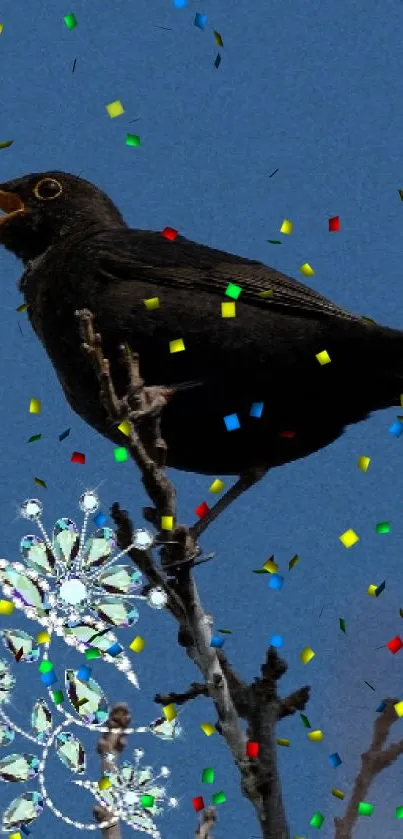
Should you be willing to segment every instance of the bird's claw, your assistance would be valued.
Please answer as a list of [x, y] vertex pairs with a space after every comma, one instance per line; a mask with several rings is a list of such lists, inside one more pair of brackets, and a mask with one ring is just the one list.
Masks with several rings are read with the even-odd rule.
[[128, 410], [128, 417], [131, 422], [136, 425], [144, 421], [145, 419], [158, 418], [169, 399], [173, 394], [173, 389], [162, 386], [139, 386], [131, 388], [127, 398]]

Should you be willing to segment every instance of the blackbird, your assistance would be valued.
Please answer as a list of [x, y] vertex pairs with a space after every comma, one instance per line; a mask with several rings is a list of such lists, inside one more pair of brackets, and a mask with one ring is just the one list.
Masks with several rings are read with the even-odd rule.
[[120, 361], [119, 346], [126, 343], [139, 354], [141, 370], [146, 385], [179, 386], [161, 414], [162, 434], [168, 445], [167, 464], [178, 469], [210, 475], [236, 475], [251, 483], [268, 469], [304, 457], [335, 441], [348, 425], [366, 419], [371, 412], [398, 404], [403, 385], [403, 333], [350, 313], [307, 286], [259, 262], [197, 244], [167, 228], [163, 233], [129, 228], [113, 201], [100, 189], [84, 179], [59, 171], [30, 174], [0, 185], [0, 243], [23, 261], [24, 271], [19, 286], [28, 305], [29, 320], [52, 362], [70, 407], [90, 425], [114, 443], [124, 445], [125, 437], [108, 419], [99, 399], [99, 385], [91, 365], [81, 352], [76, 310], [87, 309], [93, 313], [119, 394], [124, 394], [128, 382]]

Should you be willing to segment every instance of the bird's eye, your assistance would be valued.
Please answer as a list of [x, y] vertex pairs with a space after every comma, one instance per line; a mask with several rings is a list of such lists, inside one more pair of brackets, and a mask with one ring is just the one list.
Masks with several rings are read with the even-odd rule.
[[59, 197], [63, 190], [63, 188], [59, 181], [52, 178], [45, 178], [38, 182], [34, 189], [34, 194], [38, 199], [43, 200], [50, 200]]

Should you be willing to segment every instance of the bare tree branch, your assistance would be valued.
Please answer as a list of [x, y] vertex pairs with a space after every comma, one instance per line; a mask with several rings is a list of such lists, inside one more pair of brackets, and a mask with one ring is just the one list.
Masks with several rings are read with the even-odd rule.
[[372, 741], [368, 750], [361, 755], [361, 767], [355, 781], [345, 814], [342, 818], [335, 818], [335, 830], [334, 839], [351, 839], [354, 827], [358, 817], [358, 807], [361, 802], [366, 801], [366, 796], [375, 777], [384, 769], [395, 761], [403, 752], [403, 740], [392, 744], [388, 747], [385, 746], [391, 727], [399, 718], [394, 707], [398, 700], [390, 698], [385, 700], [385, 707], [374, 722]]
[[[121, 703], [116, 705], [111, 709], [107, 723], [109, 729], [108, 733], [104, 733], [99, 740], [97, 746], [97, 750], [101, 757], [102, 776], [112, 769], [113, 764], [108, 756], [111, 755], [115, 761], [126, 745], [126, 739], [121, 731], [127, 728], [130, 724], [130, 715], [127, 705]], [[104, 839], [121, 839], [121, 833], [118, 820], [115, 824], [110, 827], [101, 829], [101, 834]], [[111, 820], [114, 815], [98, 804], [93, 809], [95, 819], [99, 823]]]
[[216, 809], [211, 807], [209, 808], [205, 808], [202, 815], [200, 823], [195, 832], [195, 839], [214, 839], [212, 832], [211, 832], [217, 820]]
[[178, 705], [183, 705], [188, 701], [200, 696], [209, 696], [208, 687], [204, 684], [192, 682], [188, 690], [183, 693], [178, 693], [172, 692], [168, 694], [157, 694], [154, 698], [154, 702], [165, 706], [172, 703]]

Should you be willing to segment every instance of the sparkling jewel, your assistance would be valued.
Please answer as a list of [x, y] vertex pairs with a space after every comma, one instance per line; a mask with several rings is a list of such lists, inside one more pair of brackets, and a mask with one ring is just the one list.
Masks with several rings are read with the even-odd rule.
[[35, 755], [29, 754], [10, 754], [0, 760], [0, 778], [4, 781], [19, 782], [23, 782], [33, 778], [38, 774], [39, 764], [39, 760]]
[[0, 660], [0, 703], [8, 700], [9, 695], [13, 688], [15, 683], [15, 680], [10, 670], [7, 662], [3, 660]]
[[88, 596], [87, 589], [83, 582], [76, 578], [65, 580], [61, 585], [59, 591], [59, 595], [60, 597], [66, 605], [77, 605], [86, 600]]
[[80, 508], [84, 513], [91, 514], [95, 513], [99, 508], [99, 499], [97, 493], [93, 490], [88, 490], [80, 496], [79, 503]]
[[20, 660], [32, 663], [38, 660], [40, 653], [39, 647], [32, 636], [25, 632], [20, 630], [3, 630], [2, 634], [3, 642], [14, 657], [22, 650], [22, 655]]
[[150, 606], [155, 609], [163, 609], [166, 605], [168, 599], [165, 590], [161, 587], [155, 587], [148, 592], [147, 599]]
[[37, 499], [27, 499], [22, 505], [20, 511], [22, 517], [34, 521], [40, 519], [43, 510], [43, 506], [41, 502]]
[[86, 567], [92, 566], [96, 567], [104, 564], [112, 554], [116, 547], [116, 537], [113, 530], [108, 527], [103, 527], [94, 532], [87, 541], [83, 551]]
[[107, 623], [115, 626], [126, 627], [131, 626], [136, 623], [139, 617], [139, 612], [134, 606], [116, 597], [106, 597], [96, 603], [96, 610], [100, 617]]
[[49, 708], [44, 700], [40, 699], [34, 705], [31, 717], [31, 726], [34, 733], [40, 742], [46, 740], [52, 727], [52, 716]]
[[65, 563], [69, 563], [74, 550], [78, 547], [79, 539], [79, 533], [76, 525], [70, 518], [62, 518], [57, 521], [53, 530], [52, 537], [53, 550], [55, 557]]
[[48, 550], [46, 545], [38, 536], [32, 535], [25, 535], [20, 543], [20, 550], [27, 566], [40, 574], [54, 575], [54, 570], [55, 560]]
[[142, 573], [137, 569], [132, 570], [130, 566], [120, 565], [116, 565], [106, 570], [100, 574], [98, 579], [97, 584], [101, 586], [108, 592], [112, 593], [129, 594], [141, 585], [142, 579]]
[[64, 731], [60, 733], [56, 736], [56, 752], [61, 760], [72, 772], [79, 773], [83, 773], [85, 770], [85, 752], [83, 747], [77, 738], [72, 733]]
[[26, 792], [12, 801], [3, 816], [2, 825], [3, 832], [10, 832], [13, 828], [17, 828], [23, 825], [28, 825], [40, 815], [43, 809], [43, 800], [38, 792]]
[[81, 718], [86, 722], [94, 724], [102, 724], [107, 719], [109, 712], [107, 700], [102, 690], [98, 684], [94, 679], [90, 678], [85, 683], [78, 679], [74, 670], [67, 670], [65, 673], [65, 679], [66, 687], [69, 699], [74, 708]]
[[14, 740], [15, 736], [15, 732], [10, 726], [5, 723], [0, 721], [0, 746], [7, 746]]
[[139, 550], [146, 550], [150, 548], [154, 541], [154, 537], [145, 529], [138, 529], [134, 531], [132, 545]]

